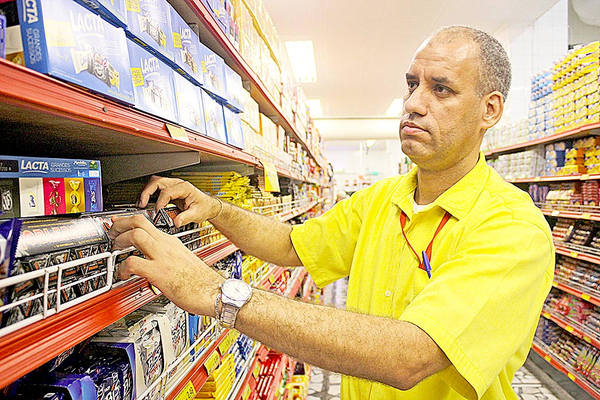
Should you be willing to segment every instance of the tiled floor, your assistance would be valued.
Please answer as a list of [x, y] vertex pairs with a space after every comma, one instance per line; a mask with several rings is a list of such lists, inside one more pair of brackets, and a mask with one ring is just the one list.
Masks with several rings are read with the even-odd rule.
[[[340, 400], [340, 384], [341, 378], [339, 374], [327, 372], [314, 367], [312, 374], [310, 383], [308, 400]], [[560, 400], [534, 376], [526, 369], [523, 368], [516, 373], [513, 383], [513, 387], [521, 400]]]

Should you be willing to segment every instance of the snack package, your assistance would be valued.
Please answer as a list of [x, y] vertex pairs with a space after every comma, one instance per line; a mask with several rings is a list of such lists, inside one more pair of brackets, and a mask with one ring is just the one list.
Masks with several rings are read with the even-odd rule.
[[200, 53], [200, 41], [198, 37], [194, 32], [178, 13], [171, 7], [170, 10], [170, 17], [172, 36], [172, 41], [173, 47], [171, 50], [174, 57], [174, 66], [175, 70], [197, 85], [202, 85], [204, 81], [203, 77]]
[[170, 6], [166, 0], [137, 0], [133, 1], [127, 1], [126, 5], [127, 15], [127, 26], [126, 31], [128, 36], [135, 40], [139, 45], [167, 62], [171, 62], [174, 58], [172, 50], [173, 48], [173, 39], [170, 21]]
[[241, 117], [239, 114], [235, 113], [228, 108], [223, 106], [223, 111], [226, 130], [227, 143], [239, 148], [242, 149], [244, 148], [244, 139], [243, 135]]
[[178, 115], [178, 123], [183, 126], [203, 135], [207, 134], [204, 119], [204, 113], [202, 101], [201, 89], [176, 72], [174, 75], [173, 73], [175, 94], [176, 98]]
[[26, 66], [40, 72], [71, 82], [129, 104], [133, 103], [133, 90], [129, 76], [129, 63], [125, 33], [122, 29], [116, 27], [88, 9], [70, 0], [38, 0], [33, 2], [17, 1]]
[[74, 0], [100, 15], [108, 21], [116, 25], [124, 28], [127, 24], [126, 4], [126, 0]]
[[203, 77], [203, 89], [211, 93], [222, 101], [226, 101], [227, 99], [224, 63], [223, 59], [207, 47], [200, 43], [199, 50], [201, 61]]
[[173, 122], [177, 122], [177, 116], [176, 103], [173, 82], [173, 70], [156, 56], [137, 44], [130, 39], [127, 42], [131, 67], [131, 74], [135, 97], [135, 107], [141, 110]]
[[5, 58], [6, 56], [6, 39], [7, 21], [5, 16], [0, 14], [0, 58]]
[[242, 80], [240, 76], [232, 69], [228, 65], [224, 64], [226, 92], [227, 101], [226, 105], [234, 111], [238, 113], [244, 113], [244, 95], [243, 91], [247, 91], [243, 87]]
[[225, 130], [225, 125], [224, 116], [221, 105], [214, 100], [208, 93], [203, 90], [202, 93], [202, 101], [204, 109], [205, 122], [206, 126], [206, 132], [208, 136], [225, 143], [227, 142], [227, 138]]

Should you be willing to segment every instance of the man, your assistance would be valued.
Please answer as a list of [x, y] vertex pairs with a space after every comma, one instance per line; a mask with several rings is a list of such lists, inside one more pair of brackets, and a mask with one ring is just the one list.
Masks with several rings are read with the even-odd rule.
[[405, 76], [408, 88], [400, 130], [402, 150], [419, 166], [407, 175], [384, 180], [342, 202], [322, 216], [295, 227], [236, 208], [204, 194], [185, 181], [154, 177], [141, 195], [140, 206], [146, 206], [150, 195], [160, 189], [157, 208], [175, 200], [184, 211], [177, 217], [176, 224], [208, 220], [243, 251], [278, 265], [305, 266], [319, 287], [349, 275], [347, 310], [339, 310], [287, 299], [255, 288], [247, 302], [244, 287], [239, 287], [239, 306], [225, 304], [223, 298], [236, 295], [219, 275], [183, 247], [178, 240], [160, 232], [142, 217], [117, 219], [110, 233], [117, 248], [136, 245], [147, 258], [129, 257], [124, 264], [121, 275], [143, 275], [183, 309], [199, 314], [215, 316], [234, 324], [236, 329], [271, 347], [316, 366], [344, 374], [341, 397], [351, 399], [517, 399], [510, 386], [514, 372], [525, 362], [545, 297], [553, 279], [554, 256], [551, 235], [545, 219], [526, 194], [505, 182], [488, 166], [479, 150], [484, 133], [500, 119], [510, 83], [510, 64], [500, 44], [488, 34], [470, 28], [452, 27], [440, 31], [420, 46]]

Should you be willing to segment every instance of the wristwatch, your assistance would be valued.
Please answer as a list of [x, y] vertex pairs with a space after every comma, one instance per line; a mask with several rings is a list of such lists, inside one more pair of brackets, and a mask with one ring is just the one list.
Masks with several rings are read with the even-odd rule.
[[[226, 328], [230, 329], [234, 328], [238, 311], [248, 302], [252, 295], [252, 287], [247, 283], [238, 279], [227, 279], [221, 286], [221, 293], [217, 296], [216, 307], [216, 315], [220, 324]], [[219, 302], [221, 304], [220, 311], [218, 306]]]

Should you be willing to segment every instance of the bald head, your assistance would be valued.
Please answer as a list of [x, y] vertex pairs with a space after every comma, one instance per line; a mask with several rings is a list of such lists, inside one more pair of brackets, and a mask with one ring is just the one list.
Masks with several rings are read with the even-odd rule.
[[478, 51], [476, 56], [478, 60], [479, 72], [479, 81], [478, 88], [481, 96], [497, 91], [501, 93], [506, 100], [511, 82], [511, 66], [507, 54], [501, 44], [492, 36], [480, 30], [463, 26], [449, 26], [441, 29], [432, 35], [424, 44], [424, 46], [437, 42], [470, 41], [473, 43]]

